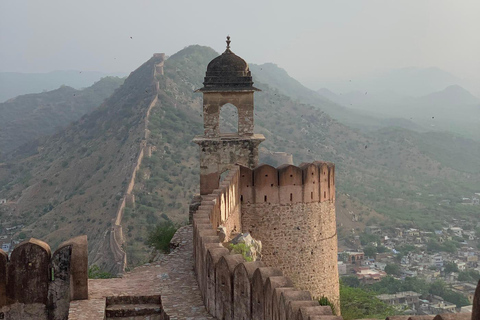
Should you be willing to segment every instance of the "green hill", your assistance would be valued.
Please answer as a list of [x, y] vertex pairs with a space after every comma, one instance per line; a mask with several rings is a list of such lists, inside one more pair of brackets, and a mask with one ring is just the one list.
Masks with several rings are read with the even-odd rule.
[[[459, 200], [464, 195], [479, 192], [480, 170], [480, 143], [445, 133], [419, 133], [396, 127], [391, 127], [365, 132], [350, 127], [334, 119], [312, 99], [311, 105], [291, 97], [292, 92], [284, 92], [283, 87], [291, 80], [283, 79], [271, 84], [256, 78], [255, 86], [263, 90], [255, 95], [256, 132], [264, 134], [267, 140], [261, 144], [261, 152], [281, 151], [293, 154], [295, 163], [317, 160], [335, 161], [337, 178], [337, 215], [340, 232], [362, 227], [374, 218], [384, 225], [414, 225], [432, 230], [453, 216], [477, 222], [480, 208], [462, 206]], [[147, 106], [153, 97], [153, 72], [155, 59], [151, 59], [130, 75], [125, 82], [102, 106], [59, 133], [46, 140], [38, 149], [39, 153], [23, 160], [0, 166], [0, 196], [14, 203], [15, 211], [4, 212], [2, 220], [9, 214], [27, 225], [22, 232], [54, 242], [87, 232], [90, 240], [91, 261], [101, 261], [111, 221], [138, 153], [143, 134], [142, 122], [146, 116]], [[165, 61], [164, 75], [156, 75], [159, 84], [158, 103], [151, 111], [148, 123], [148, 144], [154, 146], [151, 157], [146, 157], [137, 173], [134, 191], [137, 206], [124, 210], [123, 226], [129, 263], [136, 264], [146, 260], [148, 249], [144, 242], [149, 229], [164, 219], [180, 223], [188, 219], [188, 205], [193, 194], [198, 191], [198, 148], [190, 140], [203, 129], [201, 94], [192, 92], [202, 86], [207, 63], [218, 54], [208, 47], [191, 46], [173, 55]], [[437, 205], [442, 198], [452, 200], [448, 206]], [[224, 116], [220, 121], [231, 126], [234, 120]], [[349, 212], [354, 212], [360, 221], [353, 223]]]
[[66, 126], [71, 122], [77, 120], [82, 116], [96, 108], [118, 88], [123, 83], [123, 79], [115, 77], [105, 77], [88, 88], [81, 90], [77, 90], [70, 87], [64, 86], [52, 91], [35, 94], [29, 94], [17, 97], [0, 104], [0, 144], [0, 154], [6, 154], [26, 143], [30, 142], [42, 136], [50, 135]]

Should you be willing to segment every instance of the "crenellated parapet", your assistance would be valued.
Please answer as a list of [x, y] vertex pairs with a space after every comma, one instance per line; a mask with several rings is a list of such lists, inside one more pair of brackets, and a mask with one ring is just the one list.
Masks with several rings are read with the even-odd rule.
[[240, 192], [242, 232], [249, 232], [254, 239], [262, 241], [262, 261], [268, 266], [277, 266], [299, 288], [310, 292], [315, 299], [326, 295], [339, 311], [339, 291], [337, 261], [337, 242], [335, 204], [335, 167], [333, 163], [316, 161], [312, 163], [304, 163], [299, 166], [285, 165], [275, 168], [268, 165], [262, 165], [253, 169], [240, 166]]
[[261, 204], [259, 203], [280, 204], [305, 203], [318, 202], [335, 201], [335, 167], [333, 163], [329, 162], [304, 163], [299, 167], [292, 165], [283, 165], [277, 168], [265, 164], [252, 169], [240, 166], [240, 194], [242, 203]]
[[213, 206], [205, 204], [193, 215], [195, 271], [200, 291], [206, 308], [209, 313], [219, 319], [275, 319], [297, 319], [302, 313], [307, 316], [299, 319], [309, 319], [309, 316], [320, 315], [333, 315], [330, 307], [320, 306], [317, 300], [313, 300], [309, 292], [296, 288], [291, 280], [283, 275], [282, 271], [277, 268], [267, 267], [262, 261], [248, 262], [240, 254], [231, 254], [222, 244], [214, 228], [210, 223], [212, 214], [214, 214]]
[[[303, 307], [309, 315], [331, 313], [328, 307], [320, 307], [316, 299], [325, 294], [338, 308], [338, 272], [336, 266], [336, 245], [334, 164], [326, 162], [315, 162], [299, 166], [287, 165], [276, 168], [266, 165], [251, 169], [237, 164], [225, 177], [217, 189], [210, 194], [202, 196], [202, 202], [193, 216], [194, 250], [195, 269], [198, 282], [207, 310], [217, 318], [232, 319], [268, 319], [299, 315]], [[262, 261], [246, 262], [242, 255], [231, 255], [222, 243], [238, 232], [250, 232], [255, 239], [262, 241]], [[217, 228], [222, 227], [224, 235]]]
[[63, 243], [53, 254], [48, 244], [42, 241], [32, 238], [17, 245], [9, 258], [6, 253], [0, 250], [0, 315], [9, 319], [44, 319], [54, 320], [67, 319], [70, 300], [81, 300], [88, 299], [88, 264], [87, 241], [86, 236], [81, 236]]

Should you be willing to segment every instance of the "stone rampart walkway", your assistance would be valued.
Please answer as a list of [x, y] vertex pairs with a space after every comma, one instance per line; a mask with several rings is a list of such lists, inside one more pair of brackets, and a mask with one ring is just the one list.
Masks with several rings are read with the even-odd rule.
[[[122, 278], [89, 280], [89, 301], [73, 301], [71, 305], [69, 319], [73, 320], [84, 319], [99, 319], [98, 307], [94, 308], [101, 300], [109, 296], [136, 296], [161, 295], [163, 309], [170, 319], [215, 319], [205, 311], [193, 270], [193, 244], [192, 225], [180, 228], [175, 235], [175, 241], [180, 245], [169, 254], [162, 257], [160, 261], [136, 268], [130, 272], [126, 273]], [[89, 318], [88, 312], [93, 312]]]

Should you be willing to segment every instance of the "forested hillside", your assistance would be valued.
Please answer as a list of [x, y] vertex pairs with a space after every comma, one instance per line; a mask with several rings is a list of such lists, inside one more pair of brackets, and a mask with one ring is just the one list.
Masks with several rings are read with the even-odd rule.
[[87, 234], [89, 243], [89, 262], [99, 265], [107, 270], [113, 266], [109, 241], [113, 222], [121, 199], [124, 194], [136, 163], [142, 140], [145, 134], [145, 117], [149, 105], [156, 95], [153, 71], [158, 58], [154, 57], [133, 72], [118, 89], [104, 103], [63, 130], [47, 138], [42, 144], [25, 154], [34, 153], [34, 155], [9, 161], [0, 166], [0, 197], [8, 200], [7, 204], [0, 207], [0, 219], [2, 227], [23, 224], [22, 234], [27, 237], [36, 237], [47, 242], [54, 248], [61, 242], [74, 236]]
[[[289, 80], [266, 83], [257, 78], [255, 86], [261, 89], [255, 96], [255, 131], [264, 134], [267, 140], [261, 144], [261, 152], [280, 151], [292, 153], [296, 164], [318, 160], [331, 161], [336, 163], [337, 201], [337, 214], [340, 235], [374, 222], [384, 225], [414, 225], [429, 229], [439, 226], [455, 212], [456, 217], [476, 221], [480, 211], [478, 207], [460, 205], [462, 195], [479, 192], [480, 170], [480, 143], [446, 133], [419, 133], [396, 127], [365, 132], [350, 127], [332, 118], [328, 113], [332, 108], [342, 108], [329, 101], [311, 99], [308, 103], [292, 98], [279, 83], [289, 84]], [[5, 197], [15, 205], [17, 218], [29, 221], [23, 232], [58, 243], [61, 239], [87, 232], [91, 240], [93, 257], [97, 253], [115, 206], [115, 200], [125, 187], [127, 173], [136, 155], [141, 137], [140, 122], [145, 116], [147, 102], [152, 100], [152, 73], [154, 61], [149, 61], [132, 74], [121, 88], [98, 109], [44, 143], [39, 154], [18, 163], [7, 164], [8, 170], [0, 170], [0, 198]], [[158, 103], [151, 111], [148, 128], [150, 132], [148, 143], [154, 146], [152, 156], [145, 158], [137, 176], [134, 192], [137, 202], [135, 208], [127, 208], [124, 213], [124, 233], [127, 239], [127, 251], [130, 263], [135, 264], [145, 261], [148, 251], [145, 241], [148, 231], [161, 221], [172, 220], [177, 223], [185, 223], [188, 218], [188, 205], [193, 194], [198, 191], [198, 146], [191, 142], [192, 138], [203, 131], [201, 94], [192, 92], [201, 87], [208, 62], [217, 55], [211, 48], [191, 45], [165, 60], [164, 75], [156, 75], [159, 83]], [[232, 124], [234, 120], [230, 117], [222, 117], [220, 121]], [[451, 200], [449, 205], [437, 205], [443, 199]]]
[[29, 94], [17, 97], [0, 104], [0, 154], [6, 154], [17, 148], [42, 136], [46, 136], [54, 133], [65, 127], [71, 122], [77, 120], [82, 116], [96, 108], [118, 88], [122, 84], [124, 80], [116, 77], [107, 77], [100, 80], [88, 88], [81, 90], [77, 90], [70, 87], [64, 86], [52, 91], [35, 94]]

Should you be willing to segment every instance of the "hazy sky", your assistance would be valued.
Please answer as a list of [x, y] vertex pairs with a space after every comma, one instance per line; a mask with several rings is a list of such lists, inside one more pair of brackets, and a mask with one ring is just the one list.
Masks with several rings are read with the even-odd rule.
[[232, 38], [232, 50], [251, 63], [274, 62], [288, 71], [290, 75], [312, 87], [319, 81], [357, 77], [393, 68], [435, 66], [450, 72], [461, 78], [477, 82], [480, 78], [480, 0], [392, 0], [270, 1], [229, 1], [225, 0], [183, 1], [98, 0], [92, 1], [20, 1], [0, 0], [0, 71], [41, 72], [66, 69], [117, 72], [131, 72], [157, 51], [170, 55], [191, 44], [207, 45], [222, 53], [225, 47], [225, 37], [228, 33]]

